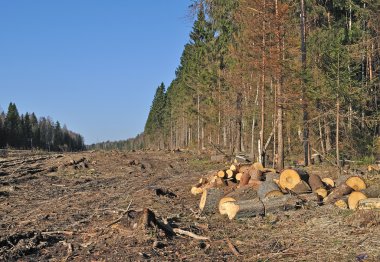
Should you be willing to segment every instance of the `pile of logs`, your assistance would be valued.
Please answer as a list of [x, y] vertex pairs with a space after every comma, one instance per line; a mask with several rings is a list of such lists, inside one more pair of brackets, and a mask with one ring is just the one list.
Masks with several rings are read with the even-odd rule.
[[289, 169], [285, 169], [280, 172], [270, 168], [265, 168], [259, 163], [252, 164], [233, 164], [228, 168], [215, 172], [210, 173], [206, 176], [201, 178], [197, 184], [191, 188], [192, 195], [201, 195], [199, 207], [203, 214], [209, 214], [218, 212], [222, 215], [227, 215], [230, 220], [248, 217], [263, 216], [267, 214], [304, 207], [332, 204], [340, 208], [359, 209], [371, 209], [380, 210], [380, 185], [375, 185], [368, 188], [362, 176], [360, 175], [347, 175], [341, 176], [336, 180], [329, 178], [322, 178], [316, 174], [308, 174], [305, 170], [295, 168]]

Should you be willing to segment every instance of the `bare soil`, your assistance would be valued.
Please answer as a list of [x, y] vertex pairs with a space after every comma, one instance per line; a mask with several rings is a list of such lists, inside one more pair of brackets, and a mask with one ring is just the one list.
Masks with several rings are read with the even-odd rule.
[[[7, 158], [0, 158], [0, 261], [213, 261], [380, 261], [380, 212], [369, 211], [365, 212], [342, 210], [330, 205], [317, 207], [313, 206], [268, 216], [236, 221], [231, 221], [217, 214], [205, 217], [198, 213], [199, 198], [190, 194], [191, 186], [209, 171], [223, 167], [224, 163], [214, 163], [198, 156], [182, 152], [143, 152], [127, 153], [114, 151], [110, 152], [50, 153], [25, 152], [11, 153]], [[197, 240], [187, 236], [178, 235], [169, 237], [159, 230], [133, 230], [123, 216], [129, 210], [140, 210], [147, 207], [154, 212], [157, 218], [179, 228], [210, 238], [210, 240]], [[320, 167], [309, 170], [324, 176], [336, 177], [336, 172], [333, 168]], [[368, 180], [379, 182], [378, 174]], [[231, 243], [236, 249], [234, 253]]]

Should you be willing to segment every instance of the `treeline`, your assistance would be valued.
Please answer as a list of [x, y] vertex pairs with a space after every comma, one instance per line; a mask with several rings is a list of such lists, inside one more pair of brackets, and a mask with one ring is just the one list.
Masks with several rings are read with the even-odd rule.
[[34, 113], [27, 113], [19, 115], [19, 113], [15, 103], [10, 103], [6, 115], [4, 112], [0, 112], [0, 148], [31, 149], [42, 149], [52, 151], [79, 151], [85, 149], [84, 140], [82, 136], [67, 129], [65, 125], [62, 128], [59, 122], [54, 122], [50, 117], [42, 117], [38, 119]]
[[310, 155], [316, 152], [334, 159], [338, 165], [341, 158], [357, 158], [373, 155], [380, 131], [379, 116], [380, 40], [380, 0], [374, 0], [238, 0], [197, 0], [190, 8], [196, 17], [188, 43], [184, 48], [175, 78], [167, 88], [162, 84], [157, 88], [144, 131], [144, 142], [146, 147], [157, 148], [175, 148], [186, 147], [200, 150], [214, 147], [231, 152], [248, 152], [263, 162], [270, 156], [279, 168], [283, 167], [285, 157], [303, 158], [307, 165], [310, 161]]
[[127, 151], [144, 149], [145, 148], [143, 134], [138, 134], [135, 138], [131, 138], [126, 140], [113, 141], [109, 141], [97, 143], [92, 144], [87, 146], [88, 151], [89, 150], [116, 150], [114, 149], [121, 150], [125, 150]]

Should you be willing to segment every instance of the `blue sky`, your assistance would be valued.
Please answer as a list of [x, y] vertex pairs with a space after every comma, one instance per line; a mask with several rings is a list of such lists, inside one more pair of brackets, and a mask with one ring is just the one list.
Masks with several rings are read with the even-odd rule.
[[68, 128], [83, 135], [87, 144], [101, 141], [125, 139], [134, 136], [143, 130], [156, 87], [163, 81], [167, 87], [175, 76], [175, 70], [179, 63], [181, 54], [192, 26], [192, 22], [188, 15], [189, 0], [141, 0], [137, 1], [127, 0], [14, 0], [8, 1], [2, 0], [0, 4], [0, 106], [5, 112], [10, 102], [16, 103], [20, 113], [34, 112], [39, 116], [49, 116], [63, 124], [67, 124]]

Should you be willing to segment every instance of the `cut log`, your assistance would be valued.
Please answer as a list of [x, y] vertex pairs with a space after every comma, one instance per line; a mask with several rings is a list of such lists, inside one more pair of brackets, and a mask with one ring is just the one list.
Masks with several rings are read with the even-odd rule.
[[191, 192], [193, 195], [197, 195], [203, 193], [203, 189], [202, 187], [198, 187], [194, 186], [191, 188]]
[[335, 186], [335, 182], [330, 178], [323, 178], [322, 181], [327, 188], [328, 189], [334, 188]]
[[265, 181], [273, 181], [274, 179], [279, 180], [280, 176], [280, 174], [275, 172], [266, 172], [268, 173], [264, 173]]
[[230, 220], [235, 219], [252, 217], [259, 216], [263, 216], [265, 213], [265, 209], [263, 203], [257, 198], [255, 199], [238, 201], [230, 202], [226, 202], [223, 204], [223, 208], [225, 212]]
[[358, 204], [358, 209], [361, 210], [371, 210], [380, 211], [380, 198], [368, 198], [366, 199], [360, 200]]
[[253, 189], [258, 190], [261, 184], [262, 183], [263, 183], [262, 181], [254, 180], [251, 179], [248, 183], [248, 186], [252, 187]]
[[266, 182], [262, 182], [259, 187], [257, 193], [260, 199], [276, 197], [284, 195], [283, 194], [276, 183], [273, 181], [264, 181]]
[[250, 169], [249, 172], [249, 174], [252, 180], [257, 180], [259, 181], [263, 180], [263, 172], [261, 170], [255, 169]]
[[346, 180], [346, 184], [352, 188], [352, 189], [356, 191], [360, 191], [364, 189], [366, 189], [366, 185], [363, 179], [357, 176], [352, 176]]
[[225, 195], [225, 197], [233, 198], [235, 201], [240, 200], [247, 200], [256, 198], [258, 196], [258, 192], [252, 187], [248, 185], [246, 185], [246, 186], [238, 188]]
[[249, 182], [251, 177], [250, 176], [248, 173], [243, 173], [240, 179], [239, 186], [240, 187], [247, 185]]
[[311, 188], [310, 187], [304, 180], [300, 180], [300, 182], [291, 189], [291, 191], [297, 194], [302, 194], [309, 193], [311, 192]]
[[347, 209], [348, 207], [348, 206], [347, 202], [343, 199], [341, 199], [337, 200], [334, 204], [336, 206], [341, 209]]
[[379, 184], [375, 184], [361, 191], [363, 193], [369, 198], [380, 198], [380, 184], [378, 183]]
[[309, 177], [308, 182], [313, 192], [317, 192], [315, 191], [321, 188], [325, 188], [324, 184], [323, 184], [322, 180], [319, 175], [315, 174], [310, 174]]
[[239, 166], [237, 164], [233, 164], [230, 166], [230, 170], [234, 171], [238, 171]]
[[230, 170], [226, 170], [227, 178], [232, 179], [233, 179], [236, 173], [235, 171], [228, 169]]
[[265, 215], [272, 213], [276, 213], [281, 211], [285, 211], [295, 209], [300, 206], [303, 201], [300, 199], [294, 196], [288, 195], [282, 195], [284, 196], [273, 198], [268, 198], [262, 199], [263, 204], [264, 204], [265, 211]]
[[281, 172], [279, 182], [281, 188], [286, 189], [292, 190], [295, 186], [299, 184], [301, 180], [308, 181], [308, 176], [306, 172], [302, 170], [288, 169], [286, 169]]
[[222, 178], [226, 178], [227, 177], [227, 173], [225, 172], [228, 170], [219, 170], [217, 174], [218, 177]]
[[280, 197], [274, 198], [266, 198], [262, 200], [256, 199], [242, 201], [226, 202], [223, 205], [223, 207], [230, 220], [235, 219], [246, 218], [258, 216], [263, 216], [270, 213], [275, 213], [298, 208], [304, 205], [305, 203], [310, 202], [318, 201], [316, 195], [307, 194], [309, 195], [304, 195], [304, 199], [300, 196], [296, 196], [286, 195]]
[[219, 202], [219, 210], [220, 214], [226, 214], [224, 209], [223, 207], [223, 203], [227, 202], [231, 202], [239, 200], [246, 200], [253, 199], [257, 197], [257, 191], [255, 190], [250, 186], [245, 186], [240, 188], [239, 188], [225, 195]]
[[217, 175], [218, 177], [223, 178], [227, 177], [226, 170], [221, 170], [219, 171], [218, 171]]
[[244, 173], [237, 173], [235, 176], [236, 181], [240, 181], [243, 174]]
[[224, 193], [222, 189], [216, 188], [211, 188], [207, 189], [204, 189], [200, 202], [199, 207], [203, 214], [211, 214], [216, 212], [218, 208], [219, 202], [219, 201], [222, 197]]
[[333, 190], [323, 201], [325, 204], [329, 204], [334, 203], [345, 195], [347, 195], [351, 193], [352, 192], [352, 188], [345, 184], [346, 183], [342, 184], [338, 187]]
[[351, 193], [348, 198], [348, 203], [349, 209], [354, 210], [358, 207], [358, 203], [360, 200], [367, 199], [367, 196], [361, 192], [355, 191]]
[[219, 177], [216, 177], [214, 181], [205, 186], [205, 188], [210, 188], [214, 187], [215, 188], [228, 186], [228, 182], [225, 180]]
[[364, 181], [360, 176], [345, 175], [340, 177], [336, 180], [336, 185], [337, 187], [344, 183], [345, 183], [349, 186], [354, 190], [356, 191], [360, 191], [366, 188], [366, 185]]
[[328, 192], [325, 188], [320, 188], [316, 190], [315, 189], [315, 193], [322, 199], [324, 199], [326, 196], [327, 198]]
[[222, 215], [227, 214], [224, 204], [224, 203], [229, 202], [235, 202], [236, 200], [234, 198], [230, 197], [224, 197], [219, 201], [218, 210], [219, 208], [219, 213]]
[[252, 169], [253, 169], [252, 165], [240, 165], [238, 169], [238, 172], [243, 173], [247, 173]]

